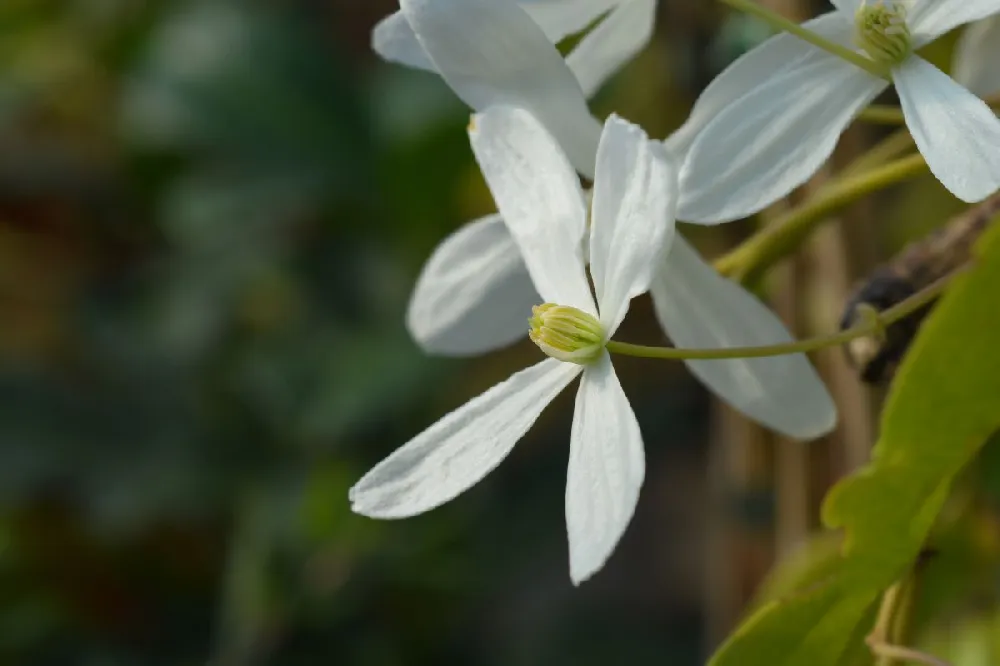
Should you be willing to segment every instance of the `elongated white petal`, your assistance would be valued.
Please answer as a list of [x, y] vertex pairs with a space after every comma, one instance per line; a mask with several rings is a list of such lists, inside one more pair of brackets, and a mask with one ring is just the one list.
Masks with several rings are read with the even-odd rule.
[[588, 177], [592, 176], [600, 125], [591, 114], [575, 77], [557, 50], [534, 21], [515, 3], [509, 0], [401, 0], [401, 7], [417, 38], [441, 75], [461, 99], [479, 112], [498, 104], [519, 105], [534, 113], [557, 139], [575, 167]]
[[479, 481], [503, 460], [544, 409], [581, 371], [580, 366], [548, 359], [519, 372], [447, 415], [379, 463], [351, 488], [349, 495], [354, 512], [376, 518], [402, 518], [422, 513], [449, 501]]
[[958, 42], [954, 60], [954, 79], [980, 97], [987, 97], [1000, 92], [1000, 16], [995, 16], [967, 27]]
[[907, 125], [934, 176], [958, 198], [968, 202], [980, 201], [1000, 188], [1000, 120], [985, 103], [931, 64], [917, 56], [912, 56], [892, 72]]
[[713, 224], [749, 216], [783, 197], [810, 178], [832, 153], [842, 132], [860, 110], [886, 86], [886, 82], [839, 58], [814, 49], [812, 55], [769, 79], [725, 109], [708, 124], [692, 145], [681, 172], [681, 199], [677, 216], [679, 220], [704, 224]]
[[595, 28], [583, 38], [565, 60], [575, 75], [586, 97], [592, 97], [604, 83], [646, 46], [653, 32], [657, 0], [625, 0], [616, 8]]
[[494, 214], [469, 223], [445, 239], [437, 248], [423, 268], [411, 298], [407, 315], [407, 328], [424, 350], [431, 353], [454, 356], [474, 355], [500, 348], [526, 337], [531, 307], [541, 302], [525, 266], [519, 250], [499, 214]]
[[[700, 258], [695, 250], [678, 233], [664, 266], [651, 287], [655, 311], [662, 326], [677, 347], [698, 348], [720, 348], [788, 343], [792, 338], [780, 320], [758, 299], [735, 283], [724, 278]], [[773, 429], [790, 436], [804, 439], [815, 438], [831, 430], [836, 423], [836, 409], [828, 392], [805, 356], [795, 355], [750, 359], [686, 361], [688, 368], [717, 396], [742, 413]]]
[[585, 369], [577, 394], [572, 429], [566, 496], [566, 510], [571, 578], [574, 584], [579, 584], [600, 569], [613, 551], [632, 518], [644, 477], [645, 464], [642, 437], [637, 421], [613, 368], [606, 351], [599, 361]]
[[958, 26], [985, 18], [1000, 12], [1000, 3], [996, 0], [912, 0], [912, 5], [908, 13], [907, 22], [913, 36], [914, 44], [918, 48]]
[[548, 38], [555, 43], [586, 28], [598, 18], [617, 5], [628, 0], [521, 0], [520, 5], [542, 29]]
[[[699, 97], [685, 123], [664, 141], [668, 150], [679, 159], [683, 158], [697, 136], [718, 114], [744, 95], [754, 90], [772, 77], [777, 77], [785, 71], [799, 66], [806, 60], [816, 57], [818, 50], [793, 35], [782, 33], [773, 37], [741, 56], [712, 81]], [[838, 43], [851, 43], [851, 23], [839, 12], [833, 11], [806, 22], [802, 26]]]
[[379, 22], [372, 31], [372, 49], [385, 60], [428, 71], [436, 71], [434, 66], [417, 39], [405, 17], [401, 11], [397, 11]]
[[590, 265], [599, 307], [601, 323], [608, 337], [612, 336], [628, 310], [630, 299], [647, 291], [665, 247], [673, 237], [677, 182], [676, 169], [659, 143], [652, 142], [640, 128], [612, 114], [606, 123], [597, 155], [597, 173], [593, 191], [590, 242]]
[[578, 308], [593, 315], [597, 314], [586, 277], [582, 249], [582, 240], [586, 227], [586, 208], [578, 178], [553, 138], [534, 116], [523, 109], [497, 106], [475, 116], [469, 132], [473, 150], [502, 216], [520, 250], [535, 286], [544, 301]]

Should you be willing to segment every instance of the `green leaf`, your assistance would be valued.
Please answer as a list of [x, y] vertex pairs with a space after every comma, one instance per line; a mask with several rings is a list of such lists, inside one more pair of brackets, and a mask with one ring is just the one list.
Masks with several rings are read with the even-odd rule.
[[956, 476], [1000, 427], [1000, 377], [996, 339], [1000, 326], [1000, 308], [996, 307], [996, 295], [1000, 285], [1000, 226], [993, 226], [978, 246], [979, 261], [973, 270], [956, 281], [922, 329], [899, 372], [883, 414], [881, 435], [869, 466], [835, 486], [824, 504], [824, 522], [830, 527], [846, 528], [845, 556], [863, 566], [852, 566], [852, 573], [875, 584], [888, 585], [903, 572], [920, 551]]
[[782, 559], [758, 588], [751, 603], [751, 608], [758, 608], [769, 602], [777, 601], [794, 594], [798, 591], [815, 586], [822, 586], [838, 573], [841, 563], [842, 535], [834, 532], [822, 532], [811, 536], [806, 542]]
[[824, 522], [831, 528], [844, 528], [845, 537], [841, 560], [825, 580], [760, 608], [724, 644], [710, 662], [714, 666], [790, 666], [807, 663], [813, 666], [835, 666], [851, 657], [870, 625], [869, 612], [881, 593], [903, 575], [918, 556], [942, 508], [954, 480], [994, 432], [1000, 429], [1000, 376], [995, 338], [1000, 330], [1000, 308], [996, 307], [996, 295], [1000, 289], [1000, 226], [993, 227], [977, 246], [978, 263], [966, 274], [957, 278], [922, 328], [898, 374], [882, 417], [881, 436], [868, 466], [836, 485], [824, 504]]

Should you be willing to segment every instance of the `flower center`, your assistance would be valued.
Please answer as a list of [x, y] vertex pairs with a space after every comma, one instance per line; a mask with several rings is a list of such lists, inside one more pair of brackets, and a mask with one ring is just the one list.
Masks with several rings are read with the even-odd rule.
[[912, 51], [910, 32], [906, 22], [906, 4], [904, 0], [863, 0], [855, 15], [855, 41], [874, 61], [887, 66], [899, 65]]
[[547, 355], [562, 361], [585, 365], [598, 359], [606, 343], [603, 328], [596, 318], [576, 308], [547, 303], [532, 307], [533, 316], [529, 320], [529, 338]]

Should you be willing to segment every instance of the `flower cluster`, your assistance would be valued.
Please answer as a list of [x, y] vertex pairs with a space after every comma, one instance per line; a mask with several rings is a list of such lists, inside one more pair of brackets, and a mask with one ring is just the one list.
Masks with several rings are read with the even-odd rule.
[[[412, 296], [406, 323], [417, 343], [430, 353], [458, 356], [481, 354], [510, 344], [527, 334], [549, 358], [519, 372], [442, 418], [373, 468], [349, 492], [354, 511], [374, 518], [399, 518], [422, 513], [456, 497], [499, 464], [554, 397], [579, 376], [571, 435], [566, 504], [571, 579], [578, 584], [602, 567], [631, 520], [645, 472], [641, 431], [614, 371], [607, 346], [628, 311], [631, 298], [648, 291], [663, 329], [678, 348], [720, 349], [791, 342], [791, 336], [777, 317], [749, 292], [718, 274], [675, 230], [675, 220], [711, 225], [749, 216], [783, 197], [814, 174], [831, 154], [842, 130], [889, 84], [894, 82], [908, 127], [934, 175], [959, 198], [976, 202], [1000, 188], [1000, 122], [986, 104], [916, 54], [916, 50], [952, 28], [1000, 12], [1000, 0], [834, 0], [835, 10], [802, 25], [821, 40], [865, 58], [865, 67], [788, 33], [779, 34], [737, 60], [702, 93], [686, 123], [664, 141], [651, 140], [640, 128], [612, 114], [603, 124], [590, 113], [587, 99], [645, 45], [653, 31], [656, 0], [400, 0], [400, 10], [374, 28], [374, 49], [385, 59], [437, 73], [475, 112], [468, 130], [472, 150], [497, 204], [498, 213], [468, 223], [442, 242], [423, 269]], [[816, 438], [834, 427], [837, 412], [826, 389], [803, 354], [770, 357], [685, 361], [693, 373], [723, 400], [752, 419], [796, 439]], [[965, 54], [962, 77], [975, 91], [1000, 88], [995, 62]], [[997, 53], [998, 26], [988, 21], [959, 47], [964, 54]], [[563, 58], [555, 44], [589, 27], [574, 49]], [[594, 182], [591, 193], [580, 188], [580, 175]]]

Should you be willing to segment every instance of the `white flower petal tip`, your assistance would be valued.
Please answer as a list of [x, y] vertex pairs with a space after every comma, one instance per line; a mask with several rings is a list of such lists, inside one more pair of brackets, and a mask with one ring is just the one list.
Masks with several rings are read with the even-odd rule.
[[384, 60], [423, 70], [434, 71], [434, 66], [417, 39], [411, 27], [402, 12], [398, 11], [377, 23], [372, 32], [372, 48]]
[[350, 489], [349, 496], [354, 512], [374, 518], [391, 519], [408, 517], [428, 511], [454, 498], [482, 479], [504, 459], [545, 408], [581, 371], [581, 367], [548, 359], [515, 374], [444, 417], [379, 463]]
[[[679, 234], [663, 267], [651, 289], [655, 311], [662, 326], [677, 347], [702, 348], [719, 348], [768, 345], [791, 342], [792, 338], [783, 324], [763, 303], [739, 285], [722, 277], [698, 255]], [[722, 400], [745, 415], [778, 432], [797, 439], [812, 439], [827, 433], [835, 427], [837, 419], [836, 407], [828, 391], [806, 357], [800, 354], [763, 358], [687, 361], [688, 369]]]
[[572, 431], [566, 495], [566, 511], [571, 581], [577, 586], [601, 569], [614, 550], [632, 518], [644, 479], [645, 461], [642, 438], [637, 421], [606, 352], [601, 360], [585, 369], [577, 395]]
[[631, 299], [648, 290], [663, 251], [673, 238], [675, 209], [677, 200], [677, 170], [661, 143], [650, 140], [641, 128], [612, 114], [606, 122], [599, 147], [591, 210], [590, 265], [603, 325], [609, 337], [614, 333], [627, 312]]
[[499, 215], [491, 215], [465, 225], [442, 242], [424, 266], [410, 300], [406, 321], [407, 327], [415, 341], [428, 353], [447, 356], [470, 356], [502, 348], [526, 337], [526, 319], [540, 299], [523, 262], [520, 252]]
[[1000, 188], [1000, 120], [985, 103], [921, 57], [913, 56], [892, 71], [907, 125], [934, 176], [959, 199], [969, 203], [981, 201]]

